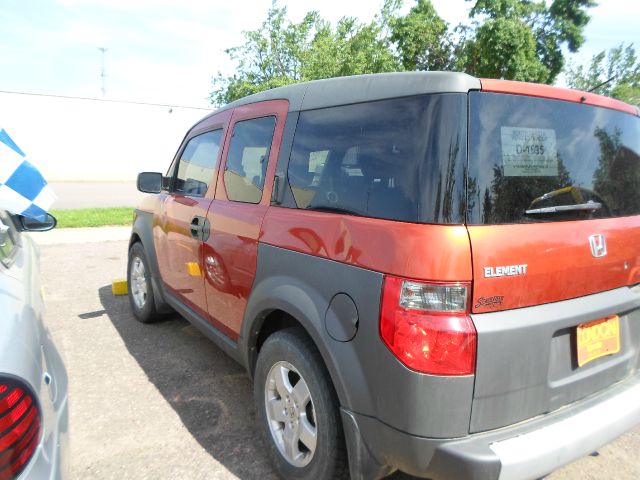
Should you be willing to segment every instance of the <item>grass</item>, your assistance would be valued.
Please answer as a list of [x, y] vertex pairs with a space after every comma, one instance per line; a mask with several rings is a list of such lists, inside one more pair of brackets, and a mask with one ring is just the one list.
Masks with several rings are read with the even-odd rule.
[[131, 225], [133, 216], [133, 208], [125, 207], [115, 207], [113, 208], [95, 208], [62, 210], [51, 210], [51, 214], [55, 216], [58, 222], [57, 228], [99, 227], [104, 226], [108, 226]]

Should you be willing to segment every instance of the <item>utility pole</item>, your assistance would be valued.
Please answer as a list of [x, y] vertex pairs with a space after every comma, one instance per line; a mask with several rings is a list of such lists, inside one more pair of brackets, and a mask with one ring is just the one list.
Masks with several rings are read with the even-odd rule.
[[108, 49], [104, 47], [99, 47], [98, 50], [102, 52], [102, 59], [101, 80], [101, 85], [102, 97], [104, 98], [106, 94], [106, 87], [105, 83], [106, 79], [105, 58], [105, 55]]

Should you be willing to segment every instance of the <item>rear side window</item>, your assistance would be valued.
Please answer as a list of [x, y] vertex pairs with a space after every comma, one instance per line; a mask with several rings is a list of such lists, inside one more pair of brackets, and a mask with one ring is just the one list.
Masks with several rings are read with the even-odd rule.
[[204, 196], [210, 183], [213, 179], [215, 166], [219, 150], [222, 137], [222, 129], [220, 129], [199, 135], [189, 140], [180, 158], [178, 165], [178, 170], [175, 183], [175, 191], [188, 196], [200, 197]]
[[230, 200], [249, 203], [259, 203], [262, 196], [270, 149], [274, 133], [276, 122], [275, 117], [264, 117], [256, 119], [242, 121], [235, 124], [227, 158], [224, 179], [227, 195]]
[[468, 198], [469, 206], [468, 223], [473, 224], [496, 224], [590, 219], [636, 215], [640, 213], [640, 117], [610, 109], [562, 101], [514, 95], [472, 92], [470, 96], [470, 122]]
[[459, 224], [464, 222], [464, 165], [466, 157], [466, 94], [439, 94], [393, 99], [300, 112], [288, 169], [289, 185], [298, 208], [325, 211], [412, 222]]

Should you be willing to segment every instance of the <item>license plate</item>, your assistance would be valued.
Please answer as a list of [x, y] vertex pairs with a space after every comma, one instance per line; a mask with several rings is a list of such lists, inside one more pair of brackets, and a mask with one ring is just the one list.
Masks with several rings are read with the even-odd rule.
[[604, 356], [618, 353], [620, 349], [619, 316], [614, 315], [609, 317], [578, 325], [577, 330], [577, 358], [578, 366], [581, 367], [591, 361]]

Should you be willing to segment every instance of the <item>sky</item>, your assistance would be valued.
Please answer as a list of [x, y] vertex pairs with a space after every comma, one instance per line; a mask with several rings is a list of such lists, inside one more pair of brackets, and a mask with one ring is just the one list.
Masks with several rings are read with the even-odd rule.
[[[0, 90], [59, 95], [101, 98], [101, 64], [103, 55], [99, 48], [104, 48], [106, 99], [205, 107], [209, 106], [207, 98], [212, 89], [210, 79], [218, 73], [233, 74], [234, 65], [223, 50], [243, 43], [242, 31], [257, 29], [265, 17], [272, 0], [154, 0], [0, 0]], [[640, 52], [640, 30], [637, 25], [640, 14], [640, 0], [600, 0], [600, 5], [590, 11], [592, 19], [585, 32], [587, 41], [579, 53], [568, 58], [581, 63], [587, 62], [594, 54], [622, 43], [633, 43]], [[383, 0], [324, 0], [320, 2], [280, 0], [279, 4], [287, 6], [290, 20], [299, 21], [308, 10], [318, 10], [323, 17], [333, 22], [344, 16], [352, 16], [369, 22], [380, 9]], [[436, 10], [445, 20], [454, 25], [466, 21], [471, 3], [460, 0], [433, 0]], [[413, 4], [413, 0], [405, 0], [405, 11]]]

